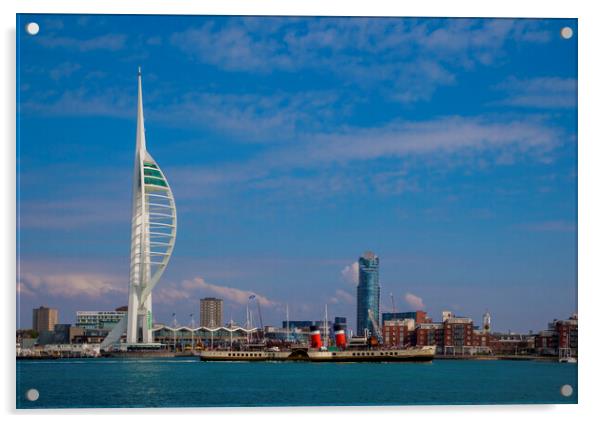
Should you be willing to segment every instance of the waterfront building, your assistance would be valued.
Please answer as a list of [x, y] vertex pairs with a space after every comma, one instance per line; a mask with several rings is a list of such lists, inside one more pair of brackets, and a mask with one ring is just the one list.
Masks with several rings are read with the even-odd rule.
[[378, 322], [380, 315], [380, 295], [379, 272], [379, 258], [372, 252], [368, 251], [361, 256], [358, 260], [359, 270], [359, 280], [357, 290], [357, 334], [361, 336], [367, 330], [372, 334], [376, 334], [376, 328], [373, 327], [370, 316], [371, 311], [374, 321]]
[[410, 319], [414, 320], [416, 324], [427, 323], [428, 321], [427, 312], [419, 310], [418, 311], [404, 312], [382, 312], [382, 326], [387, 321], [397, 320]]
[[314, 324], [313, 321], [294, 320], [286, 321], [286, 320], [282, 322], [282, 328], [290, 328], [291, 332], [293, 329], [308, 330], [309, 330], [309, 327]]
[[450, 317], [443, 322], [444, 330], [444, 354], [449, 354], [464, 353], [464, 349], [472, 347], [473, 323], [472, 319], [464, 317]]
[[554, 320], [548, 324], [548, 330], [540, 331], [535, 337], [535, 350], [540, 355], [558, 355], [563, 357], [570, 356], [574, 357], [578, 355], [578, 320], [577, 315], [573, 315], [569, 319], [561, 320]]
[[40, 331], [37, 342], [39, 345], [60, 344], [69, 344], [69, 332], [70, 324], [60, 324], [56, 323], [52, 331], [44, 330]]
[[111, 329], [117, 325], [121, 319], [127, 316], [127, 311], [76, 311], [76, 327], [88, 329]]
[[277, 341], [284, 342], [291, 338], [286, 328], [277, 328], [273, 326], [265, 326], [263, 332], [264, 338], [267, 340]]
[[556, 355], [558, 350], [558, 339], [556, 331], [550, 329], [541, 331], [536, 335], [535, 340], [535, 347], [537, 354], [542, 355]]
[[98, 344], [102, 343], [109, 333], [109, 330], [105, 329], [91, 329], [77, 328], [72, 328], [70, 336], [70, 342], [73, 344]]
[[473, 347], [470, 351], [477, 352], [491, 352], [491, 346], [490, 341], [491, 337], [489, 331], [489, 330], [473, 328], [472, 339], [472, 343], [471, 341]]
[[491, 316], [489, 312], [486, 312], [483, 316], [483, 330], [488, 333], [491, 332]]
[[418, 324], [415, 331], [415, 345], [420, 346], [437, 346], [437, 354], [447, 354], [458, 355], [471, 354], [490, 354], [492, 351], [492, 338], [488, 331], [479, 329], [474, 326], [472, 319], [464, 317], [456, 317], [451, 314], [445, 316], [446, 320], [444, 322], [436, 323], [429, 322]]
[[248, 341], [250, 336], [257, 332], [255, 329], [248, 329], [237, 326], [217, 327], [211, 329], [202, 326], [197, 328], [190, 328], [186, 327], [174, 328], [159, 324], [153, 327], [155, 341], [156, 341], [168, 346], [168, 348], [181, 351], [191, 349], [196, 349], [202, 346], [209, 348], [226, 348], [241, 349]]
[[78, 327], [71, 324], [56, 324], [53, 331], [41, 331], [35, 343], [42, 345], [54, 345], [77, 344], [100, 344], [105, 338], [110, 331], [107, 329], [87, 329], [82, 327]]
[[554, 325], [558, 338], [558, 343], [559, 355], [566, 356], [577, 356], [578, 324], [577, 316], [575, 315], [570, 318], [565, 320], [554, 321]]
[[534, 354], [536, 351], [535, 344], [536, 346], [536, 336], [523, 334], [511, 333], [492, 333], [489, 340], [491, 349], [494, 354], [501, 355], [527, 355]]
[[17, 344], [21, 343], [25, 340], [32, 340], [34, 344], [37, 341], [38, 333], [32, 329], [17, 329], [16, 332], [16, 340]]
[[211, 328], [219, 327], [223, 325], [223, 300], [221, 299], [211, 297], [207, 297], [200, 300], [200, 325], [204, 327]]
[[437, 353], [442, 353], [443, 349], [444, 341], [444, 327], [443, 323], [421, 323], [416, 326], [415, 334], [416, 338], [416, 346], [437, 346]]
[[38, 338], [18, 338], [16, 343], [17, 349], [30, 349], [35, 347], [38, 342]]
[[[69, 343], [83, 343], [82, 341], [78, 342], [76, 342], [76, 338], [77, 339], [81, 340], [85, 335], [87, 330], [88, 331], [92, 330], [94, 329], [86, 329], [81, 327], [73, 326], [69, 328]], [[105, 333], [103, 337], [104, 340], [104, 336], [106, 336], [108, 332], [105, 332]], [[101, 341], [97, 342], [100, 343]]]
[[177, 227], [177, 218], [175, 202], [172, 191], [163, 172], [146, 148], [146, 138], [144, 121], [141, 72], [139, 68], [138, 74], [137, 126], [136, 135], [136, 146], [134, 162], [131, 231], [131, 243], [128, 308], [127, 318], [123, 318], [105, 339], [101, 347], [105, 348], [119, 340], [125, 331], [127, 344], [147, 343], [153, 343], [152, 291], [159, 281], [169, 262], [175, 243]]
[[387, 346], [398, 347], [403, 347], [415, 345], [415, 319], [398, 319], [396, 320], [386, 320], [382, 326], [382, 332], [384, 344]]
[[49, 308], [44, 306], [40, 306], [39, 308], [33, 309], [32, 318], [32, 329], [37, 332], [40, 333], [44, 331], [53, 331], [55, 326], [58, 322], [58, 310], [53, 308]]

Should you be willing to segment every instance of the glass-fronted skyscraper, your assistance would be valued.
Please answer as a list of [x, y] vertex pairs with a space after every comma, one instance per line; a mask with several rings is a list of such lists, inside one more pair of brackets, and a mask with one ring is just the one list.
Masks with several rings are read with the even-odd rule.
[[376, 334], [370, 318], [369, 311], [371, 311], [375, 321], [378, 322], [380, 314], [379, 258], [372, 252], [366, 252], [358, 259], [359, 269], [359, 281], [357, 289], [357, 335], [363, 335], [366, 329], [372, 334]]

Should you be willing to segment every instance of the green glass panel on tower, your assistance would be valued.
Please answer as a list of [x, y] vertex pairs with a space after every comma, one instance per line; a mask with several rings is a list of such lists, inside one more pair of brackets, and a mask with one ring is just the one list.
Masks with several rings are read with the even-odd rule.
[[144, 171], [144, 175], [147, 176], [153, 176], [161, 178], [163, 178], [163, 176], [160, 171], [153, 169], [145, 168]]
[[166, 187], [168, 186], [165, 180], [151, 177], [145, 177], [144, 180], [145, 184], [159, 186]]

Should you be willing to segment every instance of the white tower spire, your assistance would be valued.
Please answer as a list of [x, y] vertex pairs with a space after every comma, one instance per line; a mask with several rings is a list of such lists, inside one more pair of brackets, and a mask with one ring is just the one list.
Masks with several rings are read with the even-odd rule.
[[144, 126], [143, 101], [142, 94], [142, 78], [141, 69], [142, 68], [138, 67], [138, 90], [137, 113], [137, 124], [136, 147], [136, 152], [142, 151], [146, 151], [145, 129]]
[[130, 274], [128, 312], [126, 333], [128, 344], [153, 343], [152, 326], [152, 290], [158, 282], [170, 259], [175, 243], [177, 224], [175, 201], [167, 180], [156, 162], [146, 149], [142, 93], [142, 84], [141, 69], [138, 67], [138, 91], [136, 147], [133, 180], [133, 198], [131, 236]]

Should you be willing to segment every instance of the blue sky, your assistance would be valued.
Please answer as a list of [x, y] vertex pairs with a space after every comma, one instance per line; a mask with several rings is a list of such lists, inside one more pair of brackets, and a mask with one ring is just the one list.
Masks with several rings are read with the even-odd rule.
[[[155, 320], [188, 322], [193, 312], [198, 320], [198, 298], [209, 295], [226, 299], [225, 319], [243, 320], [248, 293], [258, 294], [267, 323], [281, 322], [287, 302], [292, 319], [320, 319], [327, 302], [331, 314], [346, 316], [355, 326], [355, 261], [364, 250], [374, 250], [381, 258], [382, 310], [391, 309], [389, 293], [393, 293], [399, 310], [426, 309], [436, 320], [445, 308], [479, 321], [486, 309], [492, 313], [494, 330], [541, 330], [552, 318], [563, 318], [576, 311], [577, 81], [577, 20], [349, 18], [291, 18], [75, 15], [20, 15], [18, 25], [18, 182], [20, 254], [19, 326], [31, 326], [31, 308], [42, 304], [59, 308], [61, 321], [72, 322], [76, 310], [111, 309], [127, 303], [131, 179], [135, 142], [136, 70], [142, 66], [148, 149], [167, 175], [177, 200], [179, 233], [173, 258], [153, 296]], [[40, 23], [40, 34], [31, 37], [22, 28], [32, 19]], [[575, 32], [571, 39], [562, 38], [559, 31], [567, 25]]]

